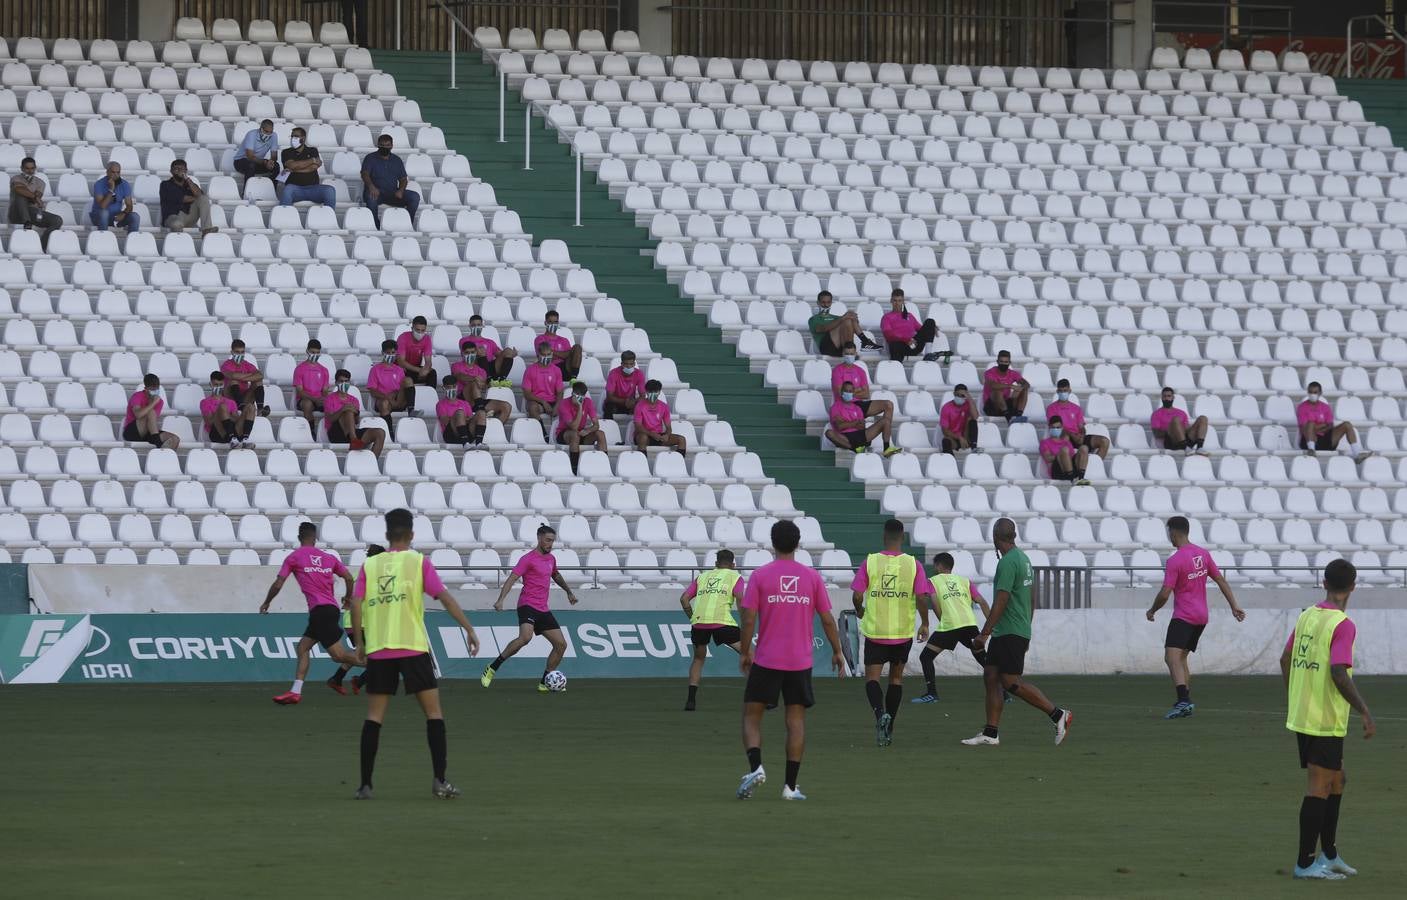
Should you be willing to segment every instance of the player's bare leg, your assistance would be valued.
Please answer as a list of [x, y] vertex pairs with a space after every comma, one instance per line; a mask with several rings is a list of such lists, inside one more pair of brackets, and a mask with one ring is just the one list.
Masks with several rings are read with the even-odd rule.
[[553, 629], [544, 633], [543, 637], [551, 643], [551, 649], [538, 688], [540, 692], [547, 692], [546, 679], [547, 673], [556, 669], [564, 657], [567, 645], [560, 629]]
[[295, 679], [289, 691], [273, 698], [274, 702], [280, 705], [295, 705], [301, 702], [301, 691], [310, 666], [310, 651], [316, 642], [312, 639], [305, 636], [300, 639], [296, 648], [297, 660], [295, 674]]

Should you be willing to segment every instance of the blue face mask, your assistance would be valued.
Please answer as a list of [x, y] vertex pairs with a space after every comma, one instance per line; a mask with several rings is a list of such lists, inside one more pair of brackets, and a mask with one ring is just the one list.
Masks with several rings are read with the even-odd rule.
[[850, 402], [854, 400], [854, 393], [851, 391], [841, 391], [841, 399], [846, 402]]
[[1050, 437], [1055, 438], [1062, 436], [1063, 432], [1062, 428], [1058, 426], [1052, 426], [1049, 431]]
[[1057, 394], [1058, 401], [1063, 402], [1067, 402], [1070, 396], [1070, 392], [1066, 391], [1059, 391]]

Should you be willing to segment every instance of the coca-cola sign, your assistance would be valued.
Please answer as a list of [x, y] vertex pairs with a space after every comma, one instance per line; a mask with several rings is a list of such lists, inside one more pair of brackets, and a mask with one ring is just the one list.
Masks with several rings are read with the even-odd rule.
[[[1235, 45], [1248, 57], [1253, 50], [1266, 50], [1278, 55], [1286, 50], [1306, 53], [1312, 71], [1336, 77], [1346, 77], [1348, 73], [1347, 43], [1343, 36], [1318, 36], [1287, 38], [1279, 36], [1247, 39]], [[1404, 78], [1404, 44], [1394, 39], [1367, 38], [1353, 40], [1352, 76], [1356, 78], [1391, 79]], [[1220, 34], [1212, 33], [1174, 33], [1174, 37], [1183, 50], [1194, 47], [1207, 49], [1215, 54], [1223, 45]]]

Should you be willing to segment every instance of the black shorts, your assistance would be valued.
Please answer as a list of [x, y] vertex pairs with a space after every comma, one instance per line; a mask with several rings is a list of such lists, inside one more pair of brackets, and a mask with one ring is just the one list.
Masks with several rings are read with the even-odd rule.
[[642, 432], [637, 431], [636, 434], [644, 437], [645, 447], [668, 446], [666, 439], [662, 438], [657, 438], [646, 435]]
[[1307, 768], [1310, 764], [1329, 770], [1338, 771], [1342, 769], [1344, 738], [1332, 736], [1315, 736], [1296, 732], [1301, 768]]
[[[327, 422], [327, 428], [329, 441], [333, 443], [350, 443], [350, 439], [343, 429], [340, 423], [336, 421]], [[368, 429], [364, 428], [355, 428], [355, 437], [359, 440], [363, 439]]]
[[122, 438], [124, 441], [141, 443], [149, 443], [149, 436], [144, 436], [139, 433], [137, 423], [135, 421], [125, 424], [122, 433]]
[[1029, 647], [1029, 638], [1014, 635], [993, 636], [988, 643], [986, 654], [986, 666], [996, 666], [1000, 673], [1006, 675], [1021, 675], [1024, 671], [1024, 659]]
[[611, 417], [619, 415], [632, 415], [634, 410], [608, 400], [603, 404], [602, 413], [603, 417]]
[[1184, 620], [1173, 618], [1168, 625], [1165, 641], [1165, 648], [1183, 649], [1192, 652], [1196, 652], [1200, 637], [1206, 625], [1194, 625]]
[[423, 385], [435, 387], [439, 387], [439, 379], [433, 368], [423, 375], [421, 375], [403, 366], [402, 369], [406, 378], [408, 378], [416, 385]]
[[692, 626], [691, 631], [691, 641], [694, 646], [706, 646], [711, 642], [718, 646], [736, 644], [740, 642], [741, 634], [739, 626], [725, 626], [718, 627], [708, 627]]
[[1186, 439], [1178, 440], [1164, 439], [1164, 450], [1184, 450], [1188, 448], [1192, 442]]
[[341, 626], [341, 611], [336, 605], [320, 604], [309, 610], [308, 621], [303, 637], [314, 640], [326, 650], [341, 641], [344, 632]]
[[959, 645], [970, 647], [971, 641], [979, 635], [980, 630], [977, 626], [971, 625], [944, 631], [934, 631], [930, 635], [927, 643], [941, 650], [950, 651]]
[[863, 415], [867, 417], [871, 416], [871, 406], [874, 401], [870, 400], [855, 400], [853, 403], [861, 409]]
[[482, 397], [471, 402], [471, 411], [476, 414], [486, 409], [487, 405], [489, 401], [485, 398]]
[[301, 404], [305, 402], [310, 404], [313, 411], [320, 412], [324, 410], [324, 400], [315, 398], [302, 398], [298, 400], [296, 405], [301, 409]]
[[836, 357], [842, 356], [841, 350], [836, 347], [829, 332], [824, 332], [816, 341], [817, 349], [820, 354], [825, 356]]
[[[599, 427], [579, 436], [579, 443], [595, 442], [595, 436], [599, 431]], [[555, 443], [561, 445], [566, 445], [570, 442], [564, 436], [567, 429], [555, 434], [554, 439]]]
[[777, 704], [779, 696], [786, 706], [802, 706], [808, 708], [815, 704], [812, 683], [812, 669], [790, 671], [773, 669], [754, 664], [749, 670], [744, 693], [744, 703], [761, 703], [771, 707]]
[[857, 451], [867, 447], [869, 444], [869, 439], [865, 431], [861, 430], [859, 431], [853, 431], [841, 432], [841, 435], [851, 444], [851, 449]]
[[431, 657], [427, 652], [419, 655], [386, 659], [368, 659], [363, 678], [367, 693], [391, 695], [396, 694], [399, 681], [404, 680], [405, 693], [409, 695], [437, 688], [438, 683]]
[[1078, 446], [1081, 446], [1092, 451], [1095, 449], [1094, 445], [1095, 437], [1090, 435], [1086, 435]]
[[553, 630], [560, 630], [561, 626], [550, 611], [542, 611], [526, 606], [518, 606], [517, 611], [519, 625], [526, 623], [532, 624], [535, 635], [540, 635]]
[[[1333, 451], [1335, 448], [1335, 443], [1332, 436], [1332, 428], [1322, 433], [1316, 438], [1313, 449], [1317, 451]], [[1301, 434], [1299, 445], [1300, 450], [1306, 450], [1311, 449]]]
[[1004, 412], [996, 408], [995, 404], [990, 399], [984, 401], [982, 407], [984, 415], [991, 417], [1003, 417], [1012, 411], [1008, 403], [1007, 412]]
[[912, 639], [899, 644], [891, 644], [879, 643], [867, 637], [864, 641], [863, 654], [863, 665], [868, 666], [891, 664], [902, 668], [907, 662], [913, 643]]

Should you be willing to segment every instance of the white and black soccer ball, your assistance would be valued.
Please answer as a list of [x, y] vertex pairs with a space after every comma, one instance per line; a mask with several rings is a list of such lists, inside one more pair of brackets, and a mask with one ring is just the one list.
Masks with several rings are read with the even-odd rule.
[[561, 692], [566, 690], [567, 686], [567, 677], [559, 670], [553, 670], [546, 674], [544, 683], [551, 692]]

